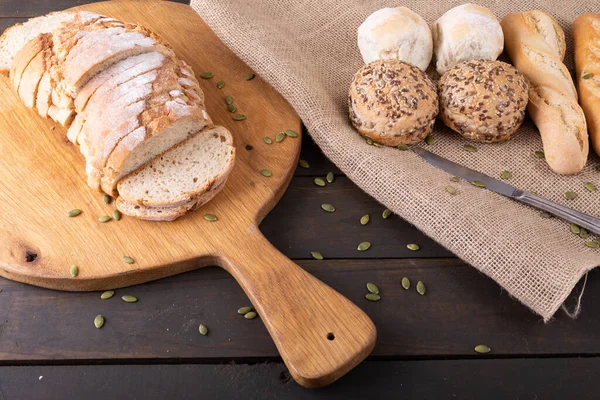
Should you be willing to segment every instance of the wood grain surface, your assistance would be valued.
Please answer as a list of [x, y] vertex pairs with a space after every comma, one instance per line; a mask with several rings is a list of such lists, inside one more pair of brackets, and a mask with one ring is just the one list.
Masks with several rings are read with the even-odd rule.
[[[23, 107], [5, 79], [0, 80], [0, 133], [0, 153], [7, 155], [1, 158], [0, 209], [12, 210], [0, 223], [0, 275], [25, 283], [61, 290], [96, 290], [124, 287], [210, 265], [221, 265], [235, 277], [260, 315], [294, 378], [304, 386], [323, 386], [337, 379], [363, 360], [373, 349], [376, 337], [374, 325], [362, 311], [342, 296], [307, 273], [275, 249], [260, 233], [257, 226], [280, 198], [293, 175], [300, 149], [301, 138], [288, 138], [281, 143], [267, 144], [262, 139], [288, 129], [301, 131], [300, 120], [283, 98], [258, 77], [247, 82], [244, 78], [250, 71], [212, 32], [189, 6], [165, 2], [146, 1], [93, 3], [76, 9], [97, 12], [150, 27], [170, 43], [179, 57], [189, 63], [198, 74], [210, 70], [216, 77], [201, 82], [206, 94], [207, 109], [216, 124], [224, 125], [233, 133], [237, 151], [236, 165], [224, 190], [210, 204], [171, 223], [155, 223], [128, 218], [103, 224], [98, 222], [99, 215], [111, 214], [111, 206], [103, 204], [101, 197], [86, 187], [82, 157], [66, 139], [64, 130]], [[238, 123], [226, 109], [224, 97], [232, 95], [239, 111], [249, 117]], [[78, 207], [84, 212], [76, 218], [66, 218], [66, 211]], [[79, 266], [79, 276], [70, 277], [69, 265]], [[204, 220], [203, 214], [215, 214], [219, 219], [215, 223]], [[136, 262], [131, 265], [122, 261], [123, 256], [132, 257]], [[264, 168], [273, 172], [267, 178], [259, 172]], [[215, 87], [218, 79], [226, 82], [223, 89]]]

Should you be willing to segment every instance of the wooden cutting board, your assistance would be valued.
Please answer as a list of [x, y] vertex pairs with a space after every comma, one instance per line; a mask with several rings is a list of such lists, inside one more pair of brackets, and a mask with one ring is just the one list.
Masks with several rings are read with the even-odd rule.
[[[266, 144], [262, 138], [290, 129], [300, 132], [302, 124], [294, 111], [279, 94], [259, 77], [249, 81], [243, 78], [252, 71], [225, 46], [189, 6], [174, 2], [97, 2], [76, 8], [109, 15], [124, 21], [141, 23], [157, 31], [172, 45], [177, 55], [192, 66], [197, 75], [210, 70], [215, 77], [200, 82], [206, 96], [207, 109], [216, 124], [224, 125], [233, 133], [237, 150], [236, 165], [224, 190], [210, 204], [171, 223], [148, 222], [125, 217], [120, 221], [98, 223], [98, 217], [112, 214], [113, 206], [104, 204], [101, 195], [87, 188], [83, 159], [76, 147], [67, 141], [64, 129], [23, 106], [4, 77], [0, 79], [0, 275], [9, 279], [58, 290], [81, 291], [112, 289], [136, 284], [180, 273], [204, 266], [218, 265], [229, 271], [244, 289], [269, 331], [292, 375], [300, 384], [309, 387], [326, 385], [343, 375], [366, 357], [374, 347], [376, 332], [371, 320], [351, 302], [307, 273], [275, 249], [260, 233], [258, 225], [280, 198], [290, 181], [299, 156], [301, 139], [288, 137], [281, 143]], [[226, 108], [225, 98], [231, 94], [239, 112], [248, 116], [245, 121], [234, 121]], [[65, 214], [76, 207], [84, 211], [79, 217], [69, 218]], [[74, 278], [68, 273], [72, 264], [79, 266], [79, 275]], [[209, 222], [202, 217], [208, 213], [218, 216], [218, 222]], [[134, 258], [135, 264], [129, 264], [122, 261], [124, 255]], [[272, 177], [261, 176], [263, 168], [272, 171]], [[221, 90], [215, 86], [220, 79], [226, 83]]]

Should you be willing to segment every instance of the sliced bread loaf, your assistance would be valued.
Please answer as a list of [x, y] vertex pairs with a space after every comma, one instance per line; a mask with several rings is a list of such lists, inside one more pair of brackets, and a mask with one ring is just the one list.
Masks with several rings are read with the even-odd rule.
[[39, 84], [46, 71], [48, 66], [51, 62], [52, 56], [52, 52], [51, 48], [46, 48], [38, 53], [31, 61], [23, 73], [18, 88], [18, 93], [20, 98], [27, 107], [32, 108], [36, 105], [36, 101]]
[[13, 62], [10, 68], [10, 78], [16, 92], [18, 93], [22, 76], [32, 60], [41, 52], [52, 47], [52, 35], [48, 33], [44, 33], [37, 36], [25, 44], [17, 53], [14, 57]]

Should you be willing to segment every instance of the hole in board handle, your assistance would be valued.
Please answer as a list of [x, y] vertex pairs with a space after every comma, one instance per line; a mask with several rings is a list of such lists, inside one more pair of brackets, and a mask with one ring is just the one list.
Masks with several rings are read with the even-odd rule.
[[30, 251], [26, 251], [26, 262], [30, 263], [31, 262], [35, 261], [38, 255], [35, 253]]
[[335, 337], [334, 333], [331, 332], [327, 334], [327, 339], [331, 341], [332, 341], [336, 338]]

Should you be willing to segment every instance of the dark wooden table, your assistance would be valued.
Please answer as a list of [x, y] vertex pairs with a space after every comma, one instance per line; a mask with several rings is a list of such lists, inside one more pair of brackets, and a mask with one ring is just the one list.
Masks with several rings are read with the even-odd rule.
[[[356, 187], [326, 159], [306, 134], [303, 139], [302, 158], [310, 162], [310, 169], [299, 168], [282, 200], [260, 227], [268, 239], [287, 256], [359, 305], [373, 320], [378, 330], [378, 344], [369, 359], [336, 383], [324, 389], [306, 390], [292, 381], [260, 319], [250, 321], [240, 317], [235, 310], [249, 302], [234, 280], [224, 270], [209, 268], [117, 291], [117, 295], [132, 294], [141, 300], [131, 305], [117, 299], [101, 301], [98, 293], [64, 293], [42, 289], [0, 279], [0, 399], [172, 399], [371, 398], [446, 398], [579, 399], [600, 397], [593, 389], [600, 366], [600, 305], [594, 301], [600, 294], [600, 274], [590, 273], [579, 319], [573, 322], [561, 312], [548, 324], [506, 294], [498, 285], [458, 259], [397, 216], [384, 220], [380, 215], [385, 208]], [[78, 0], [1, 0], [0, 5], [0, 30], [27, 18], [84, 3]], [[426, 296], [402, 289], [400, 282], [403, 276], [427, 284]], [[383, 299], [375, 304], [365, 300], [366, 282], [377, 283]], [[312, 180], [331, 171], [336, 174], [335, 182], [321, 189]], [[319, 211], [320, 203], [335, 202], [337, 213], [325, 214]], [[475, 353], [472, 347], [482, 343], [493, 348], [487, 356]], [[106, 324], [100, 331], [94, 327], [93, 318], [100, 313], [106, 317]], [[357, 243], [367, 240], [374, 244], [368, 252], [356, 252]], [[198, 334], [198, 324], [205, 323], [211, 331], [207, 337]], [[369, 213], [372, 221], [366, 226], [359, 225], [360, 216]], [[406, 248], [407, 243], [418, 243], [422, 249], [415, 253]], [[320, 251], [326, 260], [312, 260], [310, 251]]]

